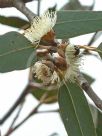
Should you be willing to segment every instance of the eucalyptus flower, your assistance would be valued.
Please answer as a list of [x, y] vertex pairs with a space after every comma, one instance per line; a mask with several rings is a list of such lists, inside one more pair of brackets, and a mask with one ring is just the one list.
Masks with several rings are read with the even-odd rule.
[[[43, 51], [43, 55], [45, 55], [44, 58], [42, 58], [35, 63], [32, 67], [32, 71], [35, 77], [39, 80], [41, 80], [44, 85], [51, 85], [55, 84], [59, 86], [63, 80], [69, 80], [73, 82], [75, 78], [76, 77], [79, 70], [79, 63], [80, 65], [79, 57], [76, 55], [75, 54], [76, 50], [74, 46], [74, 45], [69, 44], [64, 46], [65, 47], [63, 51], [63, 48], [60, 48], [60, 52], [58, 48], [62, 46], [57, 46], [58, 50], [55, 51], [57, 52], [50, 52], [50, 50], [47, 50], [49, 48], [46, 48], [47, 51], [48, 52], [44, 52], [45, 50], [44, 48], [37, 48], [37, 55], [41, 53], [41, 55]], [[57, 16], [56, 11], [49, 11], [48, 9], [48, 11], [43, 14], [43, 15], [39, 17], [35, 17], [31, 24], [31, 27], [26, 30], [24, 35], [25, 35], [26, 38], [33, 43], [39, 43], [41, 39], [42, 38], [50, 32], [52, 31], [57, 19]], [[49, 66], [42, 62], [45, 61], [49, 58], [47, 57], [50, 56], [49, 60], [51, 57], [52, 59], [50, 60], [52, 64], [53, 62], [54, 68], [54, 70], [52, 71], [50, 66]], [[52, 48], [54, 47], [53, 45]], [[38, 52], [39, 50], [39, 53]]]
[[66, 47], [65, 52], [65, 56], [68, 67], [65, 74], [65, 80], [69, 80], [73, 82], [74, 82], [75, 78], [76, 77], [77, 77], [79, 71], [79, 67], [81, 64], [80, 63], [80, 59], [79, 55], [77, 55], [79, 56], [75, 55], [76, 51], [75, 46], [71, 44], [68, 44]]
[[43, 65], [43, 61], [37, 61], [32, 67], [32, 71], [36, 78], [42, 81], [44, 85], [53, 84], [60, 82], [60, 79], [56, 71], [51, 71], [51, 68], [44, 64]]
[[[38, 61], [33, 65], [32, 70], [32, 71], [37, 79], [41, 80], [44, 85], [56, 85], [58, 88], [61, 84], [62, 86], [63, 80], [68, 81], [68, 80], [72, 82], [76, 81], [75, 80], [75, 77], [77, 77], [79, 71], [80, 61], [80, 57], [75, 55], [76, 51], [75, 47], [73, 46], [75, 45], [68, 44], [65, 49], [65, 58], [62, 59], [65, 61], [66, 62], [60, 63], [62, 62], [61, 60], [62, 58], [60, 57], [58, 53], [53, 53], [52, 56], [54, 60], [56, 57], [57, 62], [56, 60], [53, 65], [54, 65], [54, 69], [52, 72], [51, 67], [47, 66], [44, 62], [44, 60]], [[64, 63], [68, 66], [64, 69], [63, 70]], [[55, 63], [56, 61], [57, 63], [57, 64]], [[59, 62], [60, 66], [58, 64]]]
[[38, 16], [34, 18], [31, 24], [31, 27], [26, 30], [24, 35], [27, 39], [33, 43], [39, 43], [39, 42], [43, 36], [47, 34], [47, 33], [51, 31], [55, 24], [57, 19], [57, 16], [56, 11], [48, 11], [50, 10], [46, 11], [41, 17]]

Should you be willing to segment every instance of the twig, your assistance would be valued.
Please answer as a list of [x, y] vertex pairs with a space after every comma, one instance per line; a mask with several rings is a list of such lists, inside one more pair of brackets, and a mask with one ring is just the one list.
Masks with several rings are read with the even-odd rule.
[[[9, 110], [4, 116], [1, 120], [0, 118], [0, 125], [2, 125], [9, 117], [17, 107], [24, 99], [27, 94], [29, 93], [31, 88], [32, 88], [29, 84], [28, 82], [28, 84], [19, 97], [13, 105]], [[31, 79], [30, 80], [31, 76], [31, 71], [29, 74], [29, 83]], [[34, 85], [33, 88], [35, 87]]]
[[12, 128], [16, 121], [19, 116], [24, 104], [24, 100], [19, 106], [19, 109], [14, 119], [13, 118], [13, 122], [11, 124], [10, 128]]
[[[13, 0], [0, 0], [0, 8], [11, 7], [13, 7]], [[30, 2], [34, 0], [23, 0], [24, 3]]]
[[35, 107], [33, 111], [31, 111], [31, 112], [28, 116], [17, 125], [9, 131], [9, 133], [4, 136], [8, 136], [12, 133], [24, 123], [26, 122], [24, 121], [26, 121], [33, 115], [37, 113], [37, 109], [39, 108], [41, 104], [38, 104], [36, 108]]
[[[99, 32], [95, 32], [94, 34], [87, 45], [88, 46], [90, 46], [101, 36], [102, 32], [102, 31], [97, 31]], [[83, 53], [86, 54], [90, 54], [90, 53], [86, 48]]]
[[2, 125], [8, 118], [16, 108], [23, 100], [27, 94], [28, 94], [31, 87], [30, 87], [28, 84], [22, 93], [14, 104], [4, 116], [0, 121], [0, 125]]
[[10, 126], [6, 134], [4, 135], [7, 136], [8, 136], [12, 129], [15, 123], [19, 116], [24, 104], [24, 100], [20, 105], [19, 109], [17, 113]]
[[90, 5], [88, 10], [93, 10], [93, 9], [95, 5], [95, 0], [93, 0], [93, 2], [91, 6]]
[[77, 46], [81, 49], [85, 49], [91, 51], [96, 51], [96, 47], [91, 47], [84, 45], [79, 45]]
[[98, 38], [102, 35], [102, 31], [97, 31], [99, 32], [95, 32], [88, 44], [88, 46], [92, 45], [97, 39], [98, 41]]
[[49, 91], [53, 90], [57, 88], [55, 85], [48, 86], [44, 86], [43, 83], [39, 83], [33, 82], [31, 81], [29, 84], [30, 87], [34, 88], [35, 87], [40, 89], [49, 90]]
[[40, 10], [41, 0], [38, 0], [37, 12], [38, 17], [40, 14]]
[[88, 44], [88, 46], [92, 45], [96, 38], [98, 32], [95, 32]]
[[[45, 87], [41, 84], [32, 82], [31, 81], [32, 79], [31, 74], [30, 72], [29, 77], [29, 83], [28, 84], [22, 93], [17, 100], [9, 110], [4, 116], [1, 120], [0, 118], [0, 125], [2, 125], [8, 118], [13, 112], [17, 107], [24, 99], [28, 93], [30, 93], [31, 88], [35, 89], [33, 88], [37, 89], [35, 88], [40, 88], [40, 89]], [[48, 89], [50, 90], [53, 88], [49, 87]], [[46, 89], [48, 88], [44, 88]]]
[[32, 68], [30, 67], [28, 80], [30, 81], [28, 82], [32, 82], [33, 81], [33, 77]]
[[30, 10], [26, 7], [23, 1], [24, 0], [14, 0], [13, 3], [14, 7], [15, 7], [20, 11], [28, 18], [31, 23], [32, 21], [36, 15], [37, 14], [35, 14]]
[[56, 109], [54, 110], [43, 111], [39, 111], [36, 113], [48, 113], [59, 112], [59, 109]]
[[26, 122], [24, 121], [27, 121], [30, 117], [38, 112], [38, 108], [42, 105], [48, 94], [48, 92], [44, 93], [44, 94], [41, 98], [40, 102], [39, 103], [27, 116], [17, 125], [11, 129], [8, 135], [4, 135], [7, 136], [8, 136], [12, 133], [24, 123]]
[[59, 136], [59, 134], [55, 132], [56, 133], [52, 133], [51, 135], [48, 136]]
[[93, 101], [97, 107], [101, 110], [102, 110], [102, 101], [93, 90], [90, 86], [86, 79], [85, 79], [81, 73], [80, 72], [77, 78], [77, 80], [79, 84], [81, 87]]

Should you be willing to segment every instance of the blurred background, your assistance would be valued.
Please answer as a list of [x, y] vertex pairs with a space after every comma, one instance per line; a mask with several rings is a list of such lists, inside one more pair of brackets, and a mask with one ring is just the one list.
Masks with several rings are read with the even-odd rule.
[[[51, 112], [52, 113], [47, 113], [37, 114], [33, 116], [28, 120], [18, 129], [13, 133], [12, 132], [12, 136], [23, 136], [21, 135], [28, 136], [67, 136], [66, 132], [60, 118], [59, 114]], [[29, 69], [25, 69], [27, 70], [15, 71], [3, 74], [0, 74], [0, 118], [4, 117], [3, 116], [9, 109], [24, 89], [27, 84], [28, 80], [29, 73]], [[93, 4], [93, 0], [89, 0], [87, 1], [83, 0], [77, 1], [79, 0], [41, 0], [40, 5], [40, 15], [50, 7], [52, 7], [57, 4], [57, 10], [63, 9], [68, 10], [68, 9], [73, 10], [93, 10], [97, 11], [102, 10], [101, 1], [99, 0], [95, 0], [94, 3], [94, 7]], [[102, 74], [102, 63], [99, 56], [95, 57], [96, 56], [86, 55], [82, 61], [81, 71], [82, 71], [93, 77], [95, 80], [92, 84], [92, 88], [93, 88], [100, 98], [102, 98], [102, 78], [101, 80]], [[25, 103], [22, 111], [18, 120], [17, 119], [17, 123], [21, 121], [38, 103], [37, 99], [36, 99], [30, 94], [26, 97], [26, 101]], [[94, 34], [92, 33], [93, 34], [89, 34], [69, 39], [72, 44], [81, 45], [85, 45], [89, 44], [90, 41]], [[0, 16], [18, 16], [26, 20], [27, 20], [27, 18], [15, 8], [4, 8], [0, 9]], [[15, 111], [5, 123], [0, 127], [2, 136], [6, 132], [9, 126], [11, 121], [14, 117], [17, 111], [16, 109]], [[20, 31], [19, 29], [1, 24], [0, 25], [0, 35], [10, 31]], [[50, 104], [45, 104], [41, 106], [39, 110], [46, 110], [57, 109], [58, 107], [57, 101], [56, 103]], [[30, 2], [26, 4], [27, 7], [35, 13], [37, 14], [38, 1], [34, 0], [33, 2]], [[97, 46], [102, 42], [102, 41], [101, 31], [97, 36], [96, 40], [91, 44], [96, 47]], [[91, 104], [93, 102], [87, 97]]]

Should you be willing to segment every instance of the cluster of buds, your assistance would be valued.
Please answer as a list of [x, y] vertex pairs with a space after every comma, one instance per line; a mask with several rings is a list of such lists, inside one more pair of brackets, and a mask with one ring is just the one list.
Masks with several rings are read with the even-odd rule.
[[[36, 52], [38, 59], [38, 60], [32, 67], [32, 72], [34, 76], [34, 78], [36, 78], [41, 81], [45, 85], [60, 85], [61, 83], [61, 81], [66, 80], [74, 81], [75, 77], [76, 77], [79, 70], [79, 49], [76, 48], [76, 46], [66, 43], [59, 43], [55, 41], [55, 34], [52, 28], [55, 25], [57, 17], [56, 11], [47, 11], [44, 15], [40, 17], [36, 17], [32, 23], [30, 28], [28, 28], [25, 32], [25, 37], [29, 39], [34, 45], [37, 41], [38, 45], [38, 48], [37, 46]], [[47, 45], [44, 44], [48, 43], [47, 44]]]

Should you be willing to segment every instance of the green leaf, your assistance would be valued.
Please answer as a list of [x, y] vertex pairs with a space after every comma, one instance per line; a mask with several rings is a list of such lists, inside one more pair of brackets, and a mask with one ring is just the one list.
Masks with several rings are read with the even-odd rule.
[[83, 75], [90, 85], [91, 84], [95, 81], [95, 79], [94, 79], [90, 76], [87, 74], [83, 73]]
[[28, 21], [25, 20], [18, 17], [10, 17], [0, 16], [0, 23], [6, 25], [18, 28], [20, 28], [27, 24], [29, 24]]
[[95, 106], [91, 105], [90, 106], [91, 111], [93, 118], [94, 122], [97, 134], [97, 136], [102, 136], [102, 112], [98, 110]]
[[97, 48], [96, 50], [99, 54], [102, 60], [102, 42]]
[[54, 29], [56, 33], [56, 37], [60, 39], [65, 39], [81, 35], [90, 33], [102, 30], [102, 11], [59, 11], [58, 14], [58, 19], [56, 24], [54, 28]]
[[[50, 90], [48, 93], [46, 100], [45, 99], [44, 103], [49, 104], [51, 104], [57, 102], [57, 98], [58, 90]], [[34, 97], [38, 100], [42, 99], [41, 98], [47, 90], [37, 89], [33, 89], [31, 92]]]
[[72, 83], [64, 85], [60, 88], [59, 92], [59, 96], [58, 99], [60, 108], [61, 116], [63, 120], [66, 130], [68, 134], [68, 136], [96, 136], [96, 134], [93, 122], [91, 113], [86, 99], [83, 93], [83, 91], [75, 84]]
[[67, 4], [66, 4], [60, 9], [63, 10], [92, 10], [94, 6], [94, 3], [96, 2], [93, 1], [92, 5], [88, 6], [85, 6], [81, 4], [79, 0], [69, 0]]
[[21, 70], [26, 68], [30, 66], [35, 61], [36, 57], [34, 55], [35, 50], [33, 45], [31, 45], [31, 43], [22, 35], [16, 32], [10, 32], [5, 34], [1, 36], [0, 37], [0, 72], [7, 72], [15, 70]]
[[102, 112], [98, 111], [98, 118], [96, 131], [97, 132], [97, 136], [102, 136]]

